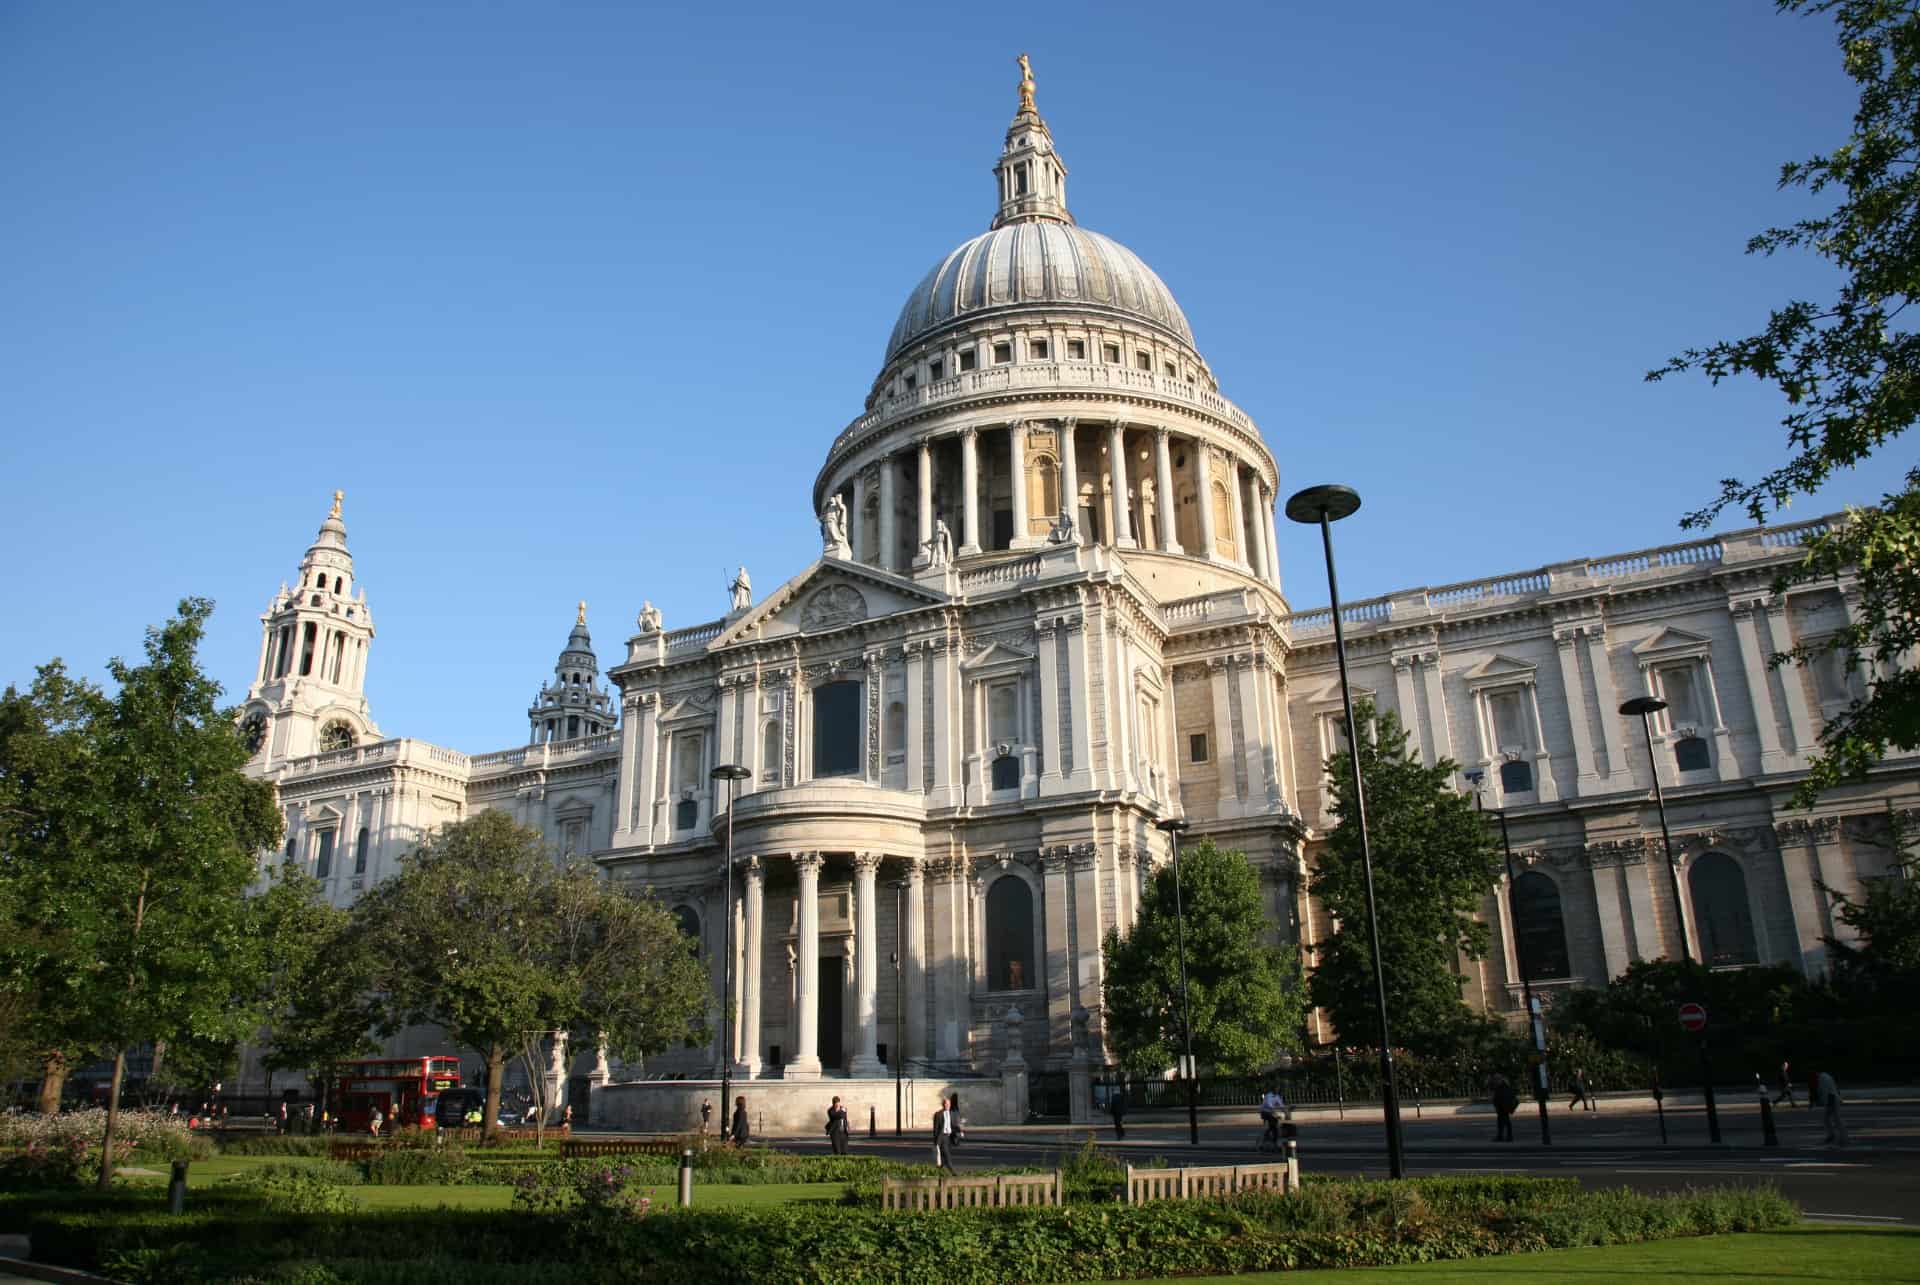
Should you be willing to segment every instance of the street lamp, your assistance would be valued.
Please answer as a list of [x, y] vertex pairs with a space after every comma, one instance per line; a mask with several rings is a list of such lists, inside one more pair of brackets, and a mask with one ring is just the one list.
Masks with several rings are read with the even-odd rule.
[[723, 969], [721, 1055], [722, 1118], [731, 1118], [726, 1114], [732, 1110], [730, 1092], [733, 1060], [731, 1044], [731, 1004], [734, 957], [732, 900], [734, 811], [738, 782], [751, 778], [750, 769], [738, 764], [721, 764], [712, 769], [711, 778], [727, 782], [726, 867], [725, 871], [724, 930], [725, 955]]
[[895, 979], [895, 999], [894, 1045], [890, 1050], [890, 1057], [894, 1064], [896, 1087], [896, 1138], [902, 1135], [904, 1050], [905, 1046], [903, 1019], [902, 968], [902, 941], [904, 930], [902, 907], [902, 896], [908, 886], [907, 880], [895, 880], [892, 885], [896, 895], [896, 945], [890, 956]]
[[[1526, 956], [1518, 939], [1518, 906], [1509, 828], [1505, 808], [1494, 810], [1500, 824], [1508, 885], [1509, 919], [1513, 927], [1513, 950], [1523, 988], [1523, 996], [1536, 1055], [1534, 1091], [1538, 1105], [1543, 1146], [1551, 1146], [1550, 1115], [1544, 1057], [1546, 1050], [1543, 1018], [1534, 998]], [[1485, 812], [1481, 787], [1486, 773], [1476, 768], [1463, 774], [1473, 787], [1476, 812]]]
[[1353, 764], [1355, 813], [1359, 829], [1379, 1023], [1383, 1105], [1391, 1176], [1396, 1179], [1406, 1176], [1384, 980], [1370, 843], [1366, 817], [1364, 783], [1349, 681], [1342, 615], [1330, 534], [1330, 522], [1351, 516], [1361, 505], [1360, 497], [1349, 487], [1330, 484], [1305, 489], [1288, 498], [1284, 511], [1291, 521], [1320, 527], [1331, 600], [1331, 613], [1349, 753]]
[[1171, 845], [1175, 885], [1176, 919], [1182, 1020], [1185, 1054], [1184, 1078], [1187, 1082], [1187, 1090], [1191, 1144], [1197, 1146], [1199, 1142], [1197, 1119], [1197, 1067], [1194, 1062], [1184, 937], [1184, 923], [1179, 860], [1179, 836], [1190, 828], [1190, 822], [1180, 818], [1167, 818], [1155, 822], [1156, 827], [1167, 834]]
[[[1684, 959], [1691, 960], [1696, 956], [1687, 921], [1656, 758], [1651, 733], [1651, 715], [1668, 707], [1668, 703], [1649, 694], [1627, 700], [1619, 706], [1619, 712], [1627, 717], [1638, 716], [1642, 723], [1670, 883]], [[1700, 1041], [1705, 1104], [1711, 1142], [1718, 1144], [1721, 1140], [1706, 1034], [1702, 1031]], [[1706, 964], [1703, 950], [1698, 958], [1704, 971]]]

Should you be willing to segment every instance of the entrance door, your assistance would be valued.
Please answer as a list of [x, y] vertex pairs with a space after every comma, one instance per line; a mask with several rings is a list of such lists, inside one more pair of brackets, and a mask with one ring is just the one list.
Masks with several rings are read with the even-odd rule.
[[819, 961], [818, 1053], [824, 1070], [841, 1070], [845, 1064], [844, 1029], [845, 958], [840, 956], [822, 956]]

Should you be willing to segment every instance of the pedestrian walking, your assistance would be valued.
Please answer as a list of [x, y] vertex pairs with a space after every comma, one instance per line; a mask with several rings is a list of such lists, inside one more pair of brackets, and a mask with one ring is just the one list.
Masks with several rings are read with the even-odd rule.
[[1116, 1084], [1111, 1088], [1108, 1104], [1108, 1110], [1111, 1117], [1117, 1140], [1124, 1140], [1124, 1119], [1127, 1107], [1126, 1096], [1122, 1085]]
[[573, 1106], [569, 1103], [564, 1109], [561, 1124], [562, 1135], [570, 1136], [573, 1113]]
[[956, 1172], [952, 1163], [952, 1147], [955, 1130], [953, 1109], [944, 1098], [933, 1119], [934, 1164], [949, 1174]]
[[1287, 1109], [1283, 1098], [1276, 1089], [1270, 1088], [1263, 1094], [1260, 1104], [1260, 1115], [1264, 1128], [1260, 1143], [1261, 1148], [1270, 1147], [1277, 1151], [1281, 1143], [1280, 1127]]
[[1815, 1080], [1814, 1099], [1823, 1109], [1823, 1118], [1826, 1129], [1825, 1143], [1843, 1146], [1848, 1145], [1848, 1136], [1840, 1114], [1841, 1099], [1833, 1077], [1829, 1072], [1822, 1070]]
[[1572, 1079], [1572, 1097], [1569, 1108], [1576, 1111], [1583, 1103], [1588, 1111], [1596, 1110], [1588, 1081], [1583, 1068], [1575, 1068]]
[[839, 1095], [834, 1095], [827, 1114], [826, 1133], [834, 1155], [844, 1155], [848, 1153], [848, 1139], [849, 1125], [848, 1114]]
[[1515, 1086], [1503, 1075], [1496, 1075], [1493, 1081], [1491, 1098], [1496, 1114], [1496, 1141], [1512, 1142], [1514, 1138], [1513, 1116], [1519, 1105], [1519, 1099]]
[[380, 1135], [384, 1121], [384, 1115], [377, 1106], [371, 1109], [370, 1118], [370, 1134], [376, 1138]]
[[700, 1121], [700, 1132], [703, 1138], [708, 1134], [713, 1108], [710, 1099], [703, 1099], [699, 1109]]
[[953, 1093], [947, 1100], [950, 1113], [949, 1146], [955, 1151], [964, 1139], [963, 1120], [958, 1095]]
[[749, 1124], [745, 1096], [737, 1096], [731, 1124], [731, 1141], [736, 1147], [745, 1148], [749, 1142]]
[[1798, 1108], [1798, 1104], [1794, 1096], [1790, 1065], [1789, 1061], [1783, 1059], [1780, 1065], [1777, 1082], [1778, 1091], [1773, 1100], [1773, 1104], [1777, 1106], [1783, 1101]]
[[278, 1132], [283, 1135], [288, 1134], [289, 1130], [289, 1108], [284, 1098], [278, 1107]]

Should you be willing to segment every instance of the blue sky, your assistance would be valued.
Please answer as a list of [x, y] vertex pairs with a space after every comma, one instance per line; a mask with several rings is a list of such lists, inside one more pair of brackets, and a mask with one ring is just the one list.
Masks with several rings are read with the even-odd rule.
[[[676, 628], [718, 616], [737, 562], [764, 593], [818, 552], [809, 488], [828, 443], [860, 409], [899, 304], [932, 262], [991, 218], [993, 165], [1027, 50], [1082, 223], [1130, 245], [1170, 284], [1226, 392], [1259, 422], [1290, 488], [1330, 479], [1354, 484], [1367, 506], [1337, 534], [1349, 598], [1678, 540], [1677, 519], [1728, 475], [1752, 474], [1781, 457], [1780, 406], [1763, 388], [1640, 379], [1678, 347], [1757, 329], [1770, 305], [1829, 284], [1817, 261], [1745, 257], [1747, 236], [1813, 208], [1773, 188], [1779, 164], [1842, 139], [1853, 103], [1824, 21], [1779, 18], [1763, 3], [1022, 6], [1003, 11], [927, 6], [571, 3], [89, 4], [11, 0], [0, 9], [0, 538], [7, 553], [0, 681], [25, 681], [51, 655], [93, 675], [190, 593], [219, 603], [205, 659], [238, 699], [257, 659], [259, 614], [309, 542], [337, 486], [378, 630], [367, 686], [381, 728], [477, 751], [513, 744], [584, 597], [604, 665], [616, 659], [644, 597]], [[1296, 607], [1325, 601], [1316, 539], [1283, 523], [1279, 556]], [[1907, 461], [1894, 457], [1840, 481], [1804, 514], [1878, 497]]]

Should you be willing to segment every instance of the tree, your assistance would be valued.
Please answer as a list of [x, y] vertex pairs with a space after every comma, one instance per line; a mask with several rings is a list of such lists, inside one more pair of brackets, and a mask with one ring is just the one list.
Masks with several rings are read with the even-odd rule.
[[407, 1024], [430, 1023], [481, 1055], [486, 1068], [485, 1130], [496, 1130], [504, 1065], [530, 1033], [562, 1032], [603, 1041], [614, 1055], [634, 1059], [704, 1035], [708, 988], [705, 969], [686, 952], [677, 922], [652, 899], [615, 890], [584, 862], [556, 866], [538, 833], [517, 825], [503, 812], [489, 811], [442, 828], [403, 861], [401, 872], [372, 889], [353, 909], [354, 924], [365, 936], [378, 1024], [387, 1033]]
[[126, 1053], [136, 1045], [188, 1040], [215, 1045], [244, 1039], [253, 1025], [246, 999], [258, 961], [243, 893], [254, 878], [258, 853], [277, 844], [282, 826], [271, 786], [244, 776], [247, 751], [213, 681], [199, 667], [197, 649], [213, 604], [187, 598], [174, 618], [146, 633], [145, 664], [109, 661], [115, 694], [67, 679], [57, 664], [43, 668], [23, 711], [10, 696], [8, 718], [12, 731], [5, 764], [4, 806], [12, 810], [4, 843], [9, 876], [18, 878], [16, 912], [42, 928], [37, 943], [0, 943], [11, 985], [39, 989], [41, 1018], [55, 1051], [111, 1052], [114, 1065], [99, 1177], [102, 1188], [110, 1184]]
[[1832, 958], [1835, 986], [1860, 1006], [1893, 1015], [1910, 1015], [1915, 988], [1920, 985], [1920, 878], [1920, 828], [1910, 814], [1902, 814], [1889, 804], [1882, 828], [1861, 827], [1860, 840], [1887, 853], [1887, 868], [1880, 875], [1864, 879], [1858, 896], [1821, 884], [1821, 891], [1834, 900], [1836, 917], [1854, 933], [1858, 944], [1829, 935], [1824, 939]]
[[[1911, 426], [1920, 411], [1920, 336], [1900, 324], [1920, 285], [1920, 5], [1910, 0], [1777, 0], [1782, 13], [1833, 15], [1846, 73], [1860, 87], [1852, 134], [1837, 150], [1783, 165], [1778, 185], [1838, 197], [1831, 212], [1763, 232], [1749, 240], [1748, 253], [1811, 250], [1840, 270], [1838, 293], [1826, 304], [1794, 299], [1775, 311], [1759, 334], [1687, 350], [1646, 376], [1650, 381], [1686, 371], [1703, 373], [1714, 383], [1745, 374], [1777, 387], [1786, 399], [1787, 461], [1755, 480], [1725, 479], [1716, 500], [1683, 519], [1683, 527], [1707, 527], [1729, 506], [1740, 506], [1758, 523], [1819, 487], [1839, 470], [1863, 461]], [[1852, 623], [1827, 639], [1805, 642], [1772, 660], [1803, 663], [1832, 650], [1866, 675], [1866, 696], [1827, 722], [1808, 778], [1796, 792], [1795, 802], [1810, 806], [1820, 789], [1863, 776], [1891, 751], [1920, 749], [1920, 672], [1901, 665], [1920, 642], [1920, 467], [1876, 507], [1849, 510], [1849, 521], [1809, 541], [1802, 563], [1775, 582], [1776, 593], [1793, 583], [1853, 572], [1860, 592]]]
[[[1407, 734], [1392, 711], [1379, 713], [1364, 698], [1356, 706], [1357, 725], [1374, 730], [1360, 745], [1390, 1026], [1396, 1043], [1419, 1051], [1443, 1051], [1478, 1023], [1460, 998], [1463, 979], [1453, 969], [1458, 955], [1481, 958], [1489, 943], [1488, 928], [1476, 915], [1501, 875], [1501, 859], [1490, 831], [1468, 797], [1451, 788], [1458, 766], [1448, 759], [1427, 768], [1407, 746]], [[1343, 1039], [1379, 1039], [1378, 1015], [1351, 753], [1344, 752], [1329, 760], [1337, 825], [1314, 863], [1312, 891], [1336, 922], [1335, 931], [1322, 942], [1310, 982], [1312, 1002], [1328, 1012]]]
[[[1219, 850], [1210, 838], [1182, 848], [1179, 872], [1195, 1062], [1231, 1073], [1250, 1073], [1268, 1064], [1294, 1040], [1304, 1018], [1304, 999], [1296, 957], [1267, 941], [1269, 922], [1262, 903], [1258, 876], [1242, 852]], [[1110, 928], [1103, 944], [1106, 974], [1103, 1002], [1109, 1043], [1124, 1067], [1138, 1075], [1159, 1075], [1183, 1054], [1174, 871], [1171, 861], [1155, 870], [1134, 923], [1125, 936]]]
[[325, 1087], [335, 1083], [343, 1063], [378, 1050], [371, 1033], [376, 1020], [369, 1000], [374, 972], [363, 932], [357, 932], [348, 912], [325, 901], [319, 882], [289, 861], [254, 903], [256, 931], [262, 943], [266, 964], [260, 976], [261, 1062], [266, 1071], [299, 1070], [313, 1083]]

